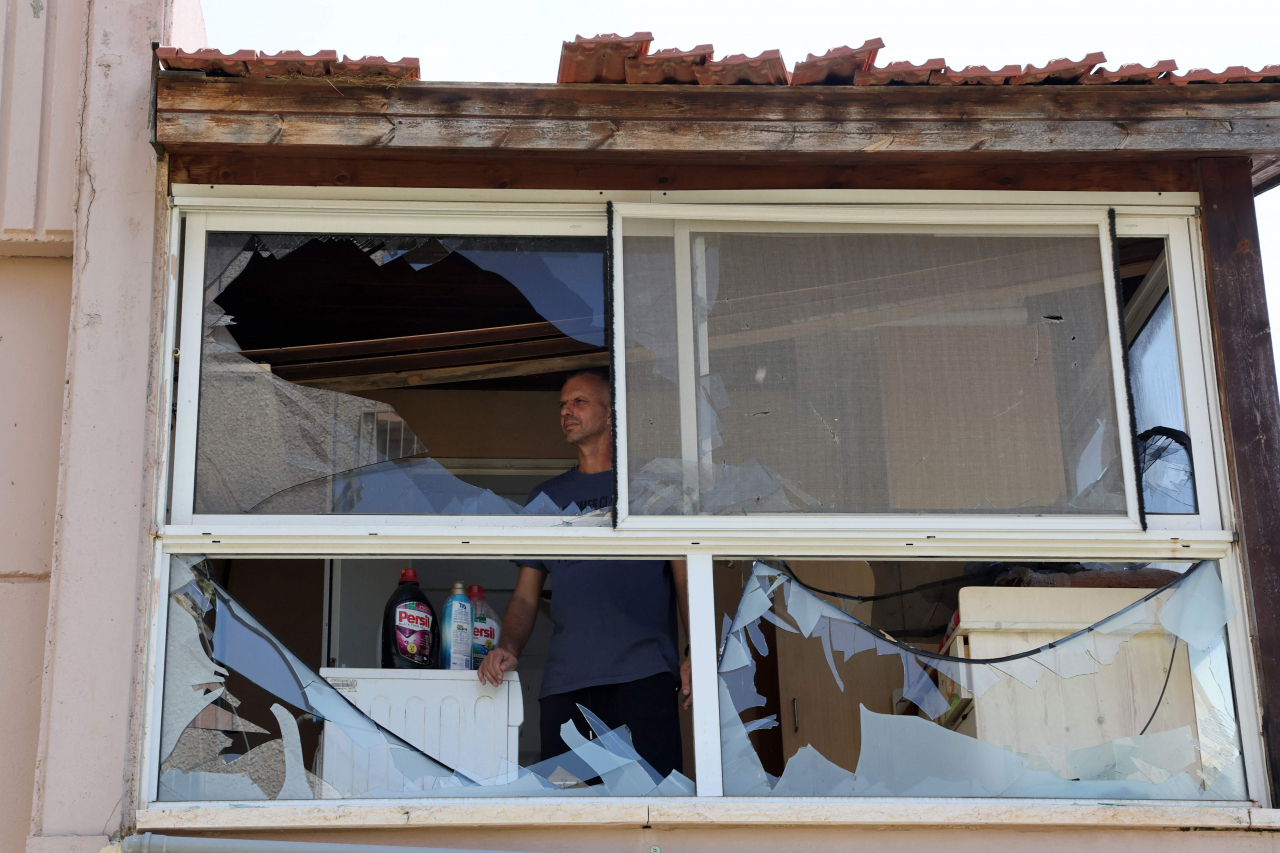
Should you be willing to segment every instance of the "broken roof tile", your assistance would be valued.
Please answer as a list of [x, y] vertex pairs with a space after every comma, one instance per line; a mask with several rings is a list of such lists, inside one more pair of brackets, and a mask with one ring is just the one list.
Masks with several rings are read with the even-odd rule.
[[1168, 82], [1178, 86], [1185, 86], [1189, 84], [1263, 82], [1280, 82], [1280, 65], [1268, 65], [1257, 71], [1241, 66], [1232, 66], [1219, 73], [1215, 73], [1207, 69], [1193, 69], [1183, 75], [1169, 74], [1162, 82]]
[[250, 76], [260, 78], [290, 75], [313, 76], [325, 76], [328, 71], [328, 63], [337, 61], [337, 52], [332, 50], [322, 50], [312, 55], [307, 55], [299, 51], [281, 51], [275, 54], [261, 53], [246, 62]]
[[1080, 77], [1079, 82], [1086, 85], [1107, 84], [1138, 84], [1151, 83], [1177, 69], [1177, 64], [1173, 59], [1160, 61], [1149, 67], [1137, 63], [1123, 65], [1113, 71], [1099, 67], [1090, 74]]
[[961, 71], [946, 68], [932, 74], [929, 79], [930, 84], [945, 85], [1003, 85], [1012, 77], [1020, 75], [1022, 71], [1022, 66], [1015, 64], [994, 70], [984, 66], [967, 66]]
[[791, 78], [791, 85], [851, 85], [856, 72], [871, 68], [878, 52], [885, 45], [880, 38], [867, 40], [861, 47], [855, 49], [847, 46], [832, 48], [820, 57], [810, 53], [805, 61], [797, 63]]
[[414, 80], [420, 79], [420, 65], [418, 57], [404, 57], [394, 62], [381, 56], [367, 56], [357, 59], [344, 55], [341, 62], [331, 62], [329, 67], [331, 76], [359, 77], [370, 76], [383, 76], [397, 79]]
[[1050, 61], [1043, 67], [1028, 65], [1022, 74], [1009, 80], [1009, 85], [1051, 84], [1071, 84], [1076, 82], [1106, 60], [1103, 52], [1095, 52], [1086, 55], [1082, 60], [1058, 59]]
[[573, 42], [563, 42], [557, 83], [626, 83], [625, 61], [646, 55], [653, 38], [650, 32], [638, 32], [625, 38], [615, 34], [601, 34], [589, 39], [578, 35]]
[[945, 60], [941, 58], [935, 58], [918, 65], [908, 61], [892, 62], [883, 67], [873, 67], [855, 73], [854, 82], [857, 85], [923, 84], [928, 82], [932, 74], [944, 71], [946, 67]]
[[704, 65], [695, 67], [694, 72], [700, 85], [787, 85], [790, 77], [779, 50], [774, 49], [764, 51], [756, 57], [748, 57], [744, 54], [732, 55], [718, 61], [707, 61]]
[[257, 52], [252, 50], [241, 50], [230, 53], [208, 48], [199, 49], [189, 52], [175, 47], [157, 47], [156, 55], [166, 69], [200, 71], [231, 76], [248, 76], [247, 63], [258, 58]]
[[625, 82], [629, 84], [697, 84], [694, 67], [705, 65], [715, 51], [711, 44], [698, 46], [688, 51], [682, 51], [677, 48], [667, 49], [625, 60]]

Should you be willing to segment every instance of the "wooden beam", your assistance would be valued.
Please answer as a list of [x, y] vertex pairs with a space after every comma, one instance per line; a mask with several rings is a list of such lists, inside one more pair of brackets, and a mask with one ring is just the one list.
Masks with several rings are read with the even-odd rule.
[[830, 122], [725, 120], [710, 117], [691, 120], [530, 119], [279, 115], [275, 114], [163, 113], [158, 120], [158, 140], [167, 147], [188, 144], [298, 148], [349, 146], [354, 149], [488, 151], [516, 151], [528, 154], [603, 151], [637, 155], [652, 152], [689, 153], [848, 154], [887, 151], [917, 154], [932, 153], [993, 152], [1106, 154], [1116, 152], [1257, 153], [1280, 149], [1276, 119], [1186, 119], [1134, 120], [1118, 117], [1108, 120], [970, 120], [934, 121], [891, 119]]
[[437, 368], [499, 363], [526, 358], [551, 356], [600, 349], [598, 345], [586, 343], [564, 336], [554, 338], [465, 348], [327, 361], [286, 364], [271, 368], [276, 375], [289, 381], [394, 372], [418, 372]]
[[426, 159], [373, 151], [337, 156], [290, 156], [258, 150], [217, 151], [212, 149], [174, 152], [169, 159], [171, 184], [302, 186], [632, 190], [801, 189], [905, 189], [1119, 191], [1189, 192], [1198, 189], [1192, 160], [1150, 159], [1103, 162], [1011, 162], [1007, 155], [998, 162], [958, 163], [935, 158], [926, 162], [745, 165], [741, 163], [681, 163], [670, 157], [659, 163], [631, 163], [584, 158], [455, 155], [440, 152]]
[[561, 119], [686, 121], [713, 118], [724, 121], [833, 122], [867, 120], [945, 121], [1012, 120], [1135, 120], [1170, 119], [1233, 120], [1277, 117], [1278, 84], [1236, 84], [1220, 86], [1046, 86], [990, 87], [888, 86], [884, 87], [642, 86], [418, 82], [383, 88], [360, 87], [333, 80], [167, 77], [159, 82], [158, 109], [163, 113], [303, 115], [442, 118]]
[[[1234, 523], [1250, 591], [1268, 768], [1273, 799], [1280, 790], [1280, 519], [1280, 406], [1248, 158], [1201, 159], [1199, 167], [1209, 302], [1228, 458], [1228, 472], [1234, 507]], [[1242, 708], [1240, 721], [1244, 726], [1251, 709]]]
[[516, 325], [379, 339], [251, 350], [242, 350], [239, 354], [254, 361], [280, 364], [388, 353], [403, 353], [424, 350], [470, 346], [475, 344], [513, 341], [564, 336], [552, 322], [542, 322]]
[[517, 152], [527, 155], [572, 154], [723, 156], [753, 154], [778, 156], [1075, 152], [1089, 155], [1175, 152], [1203, 154], [1209, 152], [1280, 153], [1280, 84], [1240, 84], [1228, 86], [804, 87], [594, 86], [413, 83], [379, 90], [324, 82], [172, 77], [161, 80], [157, 97], [157, 140], [170, 151], [194, 146], [420, 152], [436, 151]]
[[467, 365], [442, 368], [339, 377], [296, 380], [297, 384], [347, 393], [358, 393], [376, 390], [427, 386], [451, 383], [539, 375], [605, 367], [609, 366], [609, 354], [605, 351], [559, 357], [487, 364]]

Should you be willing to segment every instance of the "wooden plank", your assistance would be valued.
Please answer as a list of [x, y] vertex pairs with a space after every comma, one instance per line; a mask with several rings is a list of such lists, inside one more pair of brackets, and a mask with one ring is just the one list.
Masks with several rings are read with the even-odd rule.
[[381, 353], [396, 353], [536, 338], [564, 336], [553, 323], [544, 322], [487, 328], [359, 341], [349, 341], [323, 344], [239, 351], [240, 355], [255, 361], [279, 364], [330, 358], [343, 358]]
[[592, 352], [560, 357], [485, 364], [474, 364], [450, 367], [340, 377], [293, 380], [298, 384], [347, 393], [356, 393], [378, 390], [424, 386], [565, 372], [609, 366], [608, 352]]
[[272, 369], [274, 373], [284, 379], [291, 381], [391, 372], [422, 371], [436, 368], [495, 363], [535, 357], [544, 357], [600, 349], [597, 345], [586, 343], [564, 336], [557, 338], [456, 349], [340, 360], [281, 365]]
[[390, 87], [363, 87], [334, 80], [304, 81], [169, 77], [161, 79], [157, 96], [159, 112], [295, 114], [346, 116], [536, 118], [612, 120], [634, 119], [695, 121], [704, 119], [795, 122], [870, 120], [1135, 120], [1197, 118], [1229, 121], [1280, 117], [1280, 84], [1234, 84], [1227, 86], [1118, 86], [1096, 87], [1050, 86], [986, 87], [893, 86], [889, 87], [605, 86], [526, 84], [407, 83]]
[[629, 152], [773, 153], [826, 154], [888, 151], [913, 153], [1014, 152], [1196, 152], [1200, 153], [1280, 151], [1280, 119], [1241, 119], [1230, 121], [1207, 119], [1025, 121], [987, 120], [922, 121], [901, 119], [844, 121], [678, 120], [635, 120], [472, 117], [397, 117], [165, 112], [157, 117], [157, 138], [164, 146], [203, 145], [297, 147], [341, 147], [404, 150], [514, 151], [531, 154], [594, 151]]
[[[1267, 763], [1273, 797], [1280, 788], [1280, 618], [1280, 502], [1280, 406], [1248, 158], [1201, 159], [1199, 162], [1209, 305], [1228, 458], [1228, 472], [1234, 507], [1234, 522], [1251, 595]], [[1250, 709], [1242, 709], [1242, 724], [1247, 726]]]
[[427, 160], [390, 152], [362, 152], [357, 156], [295, 156], [272, 152], [227, 152], [194, 150], [173, 152], [169, 159], [171, 184], [232, 185], [637, 190], [791, 189], [925, 189], [1071, 191], [1193, 191], [1198, 187], [1191, 161], [1146, 159], [1115, 162], [1041, 162], [1031, 165], [1009, 161], [1007, 154], [995, 163], [933, 162], [859, 164], [846, 157], [839, 163], [751, 165], [739, 163], [688, 163], [669, 158], [655, 164], [566, 158], [435, 154]]
[[1280, 156], [1275, 157], [1259, 157], [1254, 159], [1252, 173], [1252, 182], [1255, 195], [1271, 190], [1280, 185]]

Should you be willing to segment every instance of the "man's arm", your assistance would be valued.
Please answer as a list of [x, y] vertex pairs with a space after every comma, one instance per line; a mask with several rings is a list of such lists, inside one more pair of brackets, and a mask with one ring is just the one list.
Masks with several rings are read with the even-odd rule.
[[533, 631], [538, 613], [538, 604], [548, 572], [520, 564], [516, 585], [503, 618], [501, 638], [499, 644], [485, 656], [478, 671], [478, 678], [483, 683], [498, 685], [502, 683], [504, 673], [516, 668], [519, 656]]
[[[687, 635], [691, 636], [691, 629], [689, 619], [687, 564], [683, 559], [670, 561], [680, 617], [685, 628]], [[682, 707], [687, 710], [691, 707], [693, 702], [691, 684], [691, 662], [689, 657], [685, 655], [680, 668]]]

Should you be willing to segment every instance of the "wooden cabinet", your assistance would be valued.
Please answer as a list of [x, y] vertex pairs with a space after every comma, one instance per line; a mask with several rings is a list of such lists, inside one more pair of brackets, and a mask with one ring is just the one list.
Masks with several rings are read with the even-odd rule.
[[[1192, 738], [1198, 738], [1197, 715], [1186, 644], [1179, 642], [1175, 655], [1172, 638], [1157, 624], [1122, 645], [1110, 665], [1098, 666], [1099, 672], [1064, 679], [1046, 671], [1032, 688], [1005, 676], [975, 702], [966, 720], [953, 719], [960, 731], [992, 744], [1032, 758], [1034, 768], [1051, 770], [1064, 778], [1072, 778], [1066, 756], [1072, 751], [1139, 734], [1150, 718], [1149, 734], [1191, 726]], [[960, 622], [947, 650], [953, 655], [980, 659], [1000, 657], [1035, 648], [1093, 624], [1146, 596], [1150, 589], [1106, 589], [969, 587], [960, 591]], [[1047, 766], [1036, 767], [1040, 755]], [[1160, 697], [1168, 673], [1168, 686]]]

